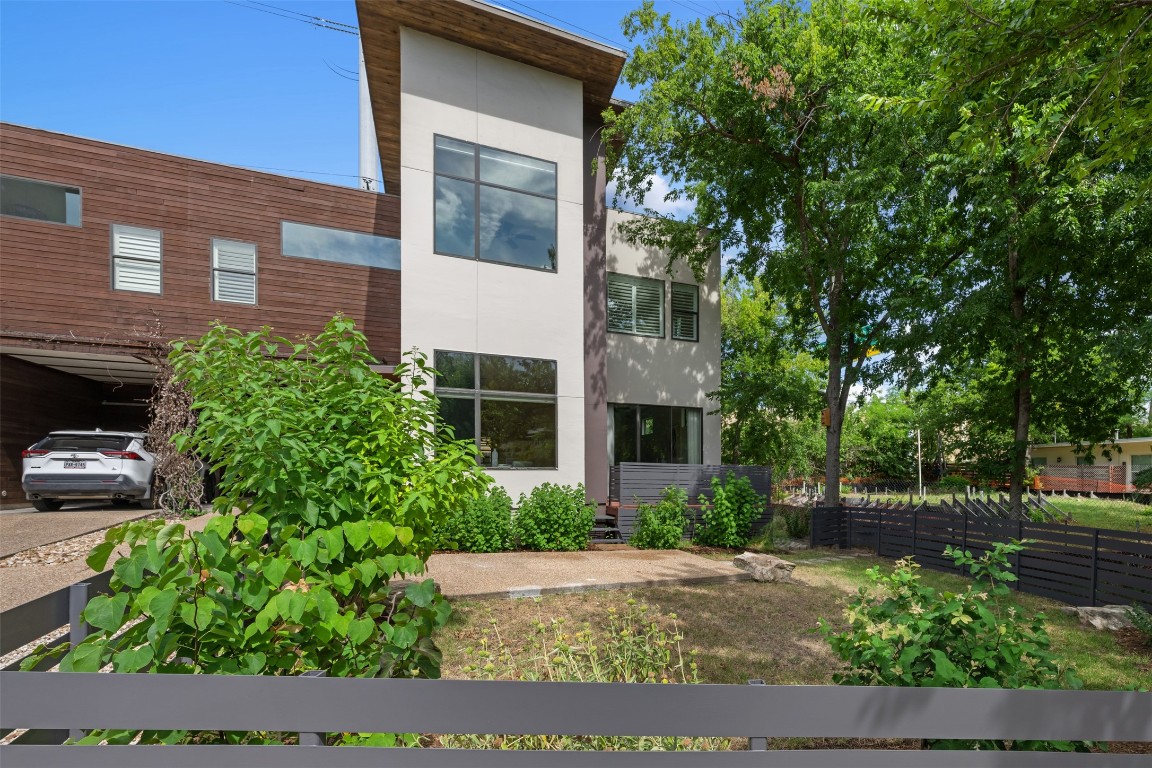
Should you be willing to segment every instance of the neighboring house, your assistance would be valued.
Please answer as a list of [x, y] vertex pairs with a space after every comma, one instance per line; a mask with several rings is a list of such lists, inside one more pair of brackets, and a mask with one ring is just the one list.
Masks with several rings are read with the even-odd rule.
[[1132, 490], [1132, 476], [1145, 469], [1152, 468], [1152, 437], [1137, 438], [1122, 438], [1107, 446], [1109, 455], [1105, 456], [1100, 445], [1094, 449], [1092, 463], [1084, 455], [1076, 453], [1074, 444], [1067, 442], [1031, 445], [1030, 450], [1031, 463], [1041, 476], [1042, 487], [1047, 490], [1089, 491], [1111, 493], [1120, 493]]
[[719, 464], [719, 421], [705, 395], [719, 385], [719, 253], [699, 284], [683, 265], [665, 275], [666, 258], [624, 244], [615, 224], [627, 215], [606, 208], [603, 148], [596, 137], [625, 57], [622, 52], [474, 0], [358, 2], [357, 6], [386, 195], [207, 163], [12, 125], [0, 125], [0, 166], [4, 181], [0, 229], [0, 455], [0, 484], [6, 504], [19, 500], [20, 451], [52, 428], [142, 428], [153, 370], [147, 359], [149, 341], [201, 335], [214, 318], [247, 330], [267, 323], [286, 336], [315, 331], [336, 311], [356, 319], [386, 371], [415, 346], [442, 371], [435, 385], [445, 419], [461, 437], [474, 439], [492, 476], [514, 495], [544, 482], [585, 483], [592, 498], [606, 499], [609, 463], [627, 460]]

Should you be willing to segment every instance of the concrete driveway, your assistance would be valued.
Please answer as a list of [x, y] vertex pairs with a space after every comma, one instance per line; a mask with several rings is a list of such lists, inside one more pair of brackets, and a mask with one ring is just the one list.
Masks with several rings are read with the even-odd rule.
[[121, 507], [102, 502], [75, 502], [58, 511], [50, 512], [34, 512], [31, 507], [5, 510], [0, 515], [0, 558], [35, 547], [68, 539], [119, 524], [126, 521], [141, 518], [155, 512], [134, 506]]

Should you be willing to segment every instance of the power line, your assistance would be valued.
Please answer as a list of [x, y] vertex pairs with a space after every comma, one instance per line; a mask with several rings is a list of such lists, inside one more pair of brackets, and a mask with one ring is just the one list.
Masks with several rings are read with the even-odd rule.
[[353, 77], [340, 71], [326, 59], [323, 60], [332, 73], [344, 79], [349, 80], [354, 82], [358, 82], [359, 77]]
[[314, 175], [321, 175], [345, 177], [358, 178], [362, 178], [360, 174], [354, 174], [327, 172], [321, 172], [305, 170], [283, 168], [242, 165], [237, 167], [239, 167], [251, 170], [272, 171], [277, 171], [285, 173], [290, 173]]
[[289, 9], [271, 5], [254, 0], [249, 0], [250, 4], [270, 8], [328, 24], [349, 29], [349, 30], [358, 31], [358, 27], [354, 25], [350, 25], [316, 16]]
[[[248, 5], [232, 0], [224, 0], [230, 4], [256, 11], [307, 24], [315, 27], [352, 35], [359, 36], [355, 27], [304, 14], [259, 3], [254, 5], [266, 5], [264, 8]], [[278, 14], [275, 10], [266, 10], [269, 8], [287, 12]]]
[[622, 49], [627, 49], [627, 45], [611, 38], [606, 37], [588, 29], [580, 27], [565, 20], [542, 11], [515, 0], [502, 0], [526, 9], [532, 13], [541, 15], [558, 22], [566, 26], [580, 31], [607, 42]]

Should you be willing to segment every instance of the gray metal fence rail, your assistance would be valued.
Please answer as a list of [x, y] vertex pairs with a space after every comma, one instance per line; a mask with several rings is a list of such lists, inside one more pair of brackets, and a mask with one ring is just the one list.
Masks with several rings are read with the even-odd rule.
[[[599, 735], [998, 739], [1152, 741], [1152, 694], [1139, 692], [734, 685], [689, 685], [173, 675], [0, 672], [0, 727], [171, 729], [217, 731], [478, 733]], [[1148, 755], [965, 752], [928, 754], [914, 750], [845, 750], [765, 751], [758, 737], [749, 752], [531, 752], [300, 746], [2, 746], [0, 760], [6, 768], [178, 766], [328, 766], [654, 766], [658, 765], [947, 766], [1146, 765]]]
[[[625, 462], [610, 468], [610, 500], [620, 504], [618, 524], [622, 536], [626, 539], [632, 534], [638, 503], [653, 503], [660, 500], [666, 487], [675, 486], [686, 491], [689, 505], [697, 505], [699, 496], [704, 495], [709, 501], [712, 497], [711, 478], [716, 477], [726, 478], [729, 474], [748, 478], [754, 490], [766, 498], [765, 508], [752, 525], [754, 532], [771, 522], [771, 494], [772, 472], [770, 467], [735, 465], [704, 465], [641, 463]], [[692, 534], [691, 524], [687, 534]], [[694, 516], [689, 523], [696, 522]]]
[[943, 557], [944, 548], [949, 545], [971, 551], [977, 556], [991, 549], [996, 542], [1030, 539], [1026, 549], [1013, 559], [1016, 589], [1074, 605], [1139, 604], [1152, 607], [1152, 534], [952, 514], [932, 510], [837, 507], [812, 510], [811, 545], [871, 548], [880, 556], [894, 558], [913, 555], [922, 566], [938, 570], [957, 571], [951, 559]]

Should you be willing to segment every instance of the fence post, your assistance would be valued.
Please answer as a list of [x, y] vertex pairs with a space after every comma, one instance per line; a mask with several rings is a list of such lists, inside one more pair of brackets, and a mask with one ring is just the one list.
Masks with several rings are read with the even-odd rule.
[[853, 544], [853, 535], [852, 524], [853, 518], [852, 511], [844, 506], [842, 504], [838, 509], [846, 518], [847, 525], [846, 542], [841, 548], [852, 548]]
[[967, 552], [967, 540], [968, 518], [968, 513], [966, 510], [963, 515], [962, 542], [962, 552]]
[[1092, 561], [1090, 599], [1091, 606], [1095, 607], [1097, 604], [1097, 597], [1096, 597], [1098, 581], [1098, 554], [1100, 529], [1094, 529], [1093, 538]]
[[[69, 590], [69, 643], [73, 649], [84, 640], [89, 633], [89, 626], [82, 618], [82, 612], [88, 603], [90, 584], [86, 582], [71, 584]], [[86, 731], [82, 729], [69, 729], [68, 738], [73, 741], [78, 741], [86, 735]]]
[[[314, 747], [324, 746], [324, 733], [318, 732], [299, 732], [298, 736], [299, 746]], [[301, 677], [326, 677], [326, 671], [322, 670], [313, 670], [302, 673]]]
[[878, 557], [881, 555], [882, 529], [882, 525], [883, 509], [877, 509], [877, 524], [876, 547], [876, 553]]
[[[1015, 573], [1017, 578], [1015, 582], [1015, 590], [1020, 592], [1022, 575], [1020, 566], [1021, 560], [1021, 555], [1019, 551], [1015, 554]], [[1023, 519], [1017, 519], [1017, 535], [1016, 539], [1018, 543], [1024, 539], [1024, 523]]]
[[[750, 736], [748, 740], [748, 751], [767, 751], [767, 737]], [[750, 679], [748, 682], [749, 685], [764, 685], [764, 679]]]
[[918, 518], [918, 513], [915, 507], [912, 511], [912, 535], [911, 554], [914, 558], [917, 553], [917, 540]]

